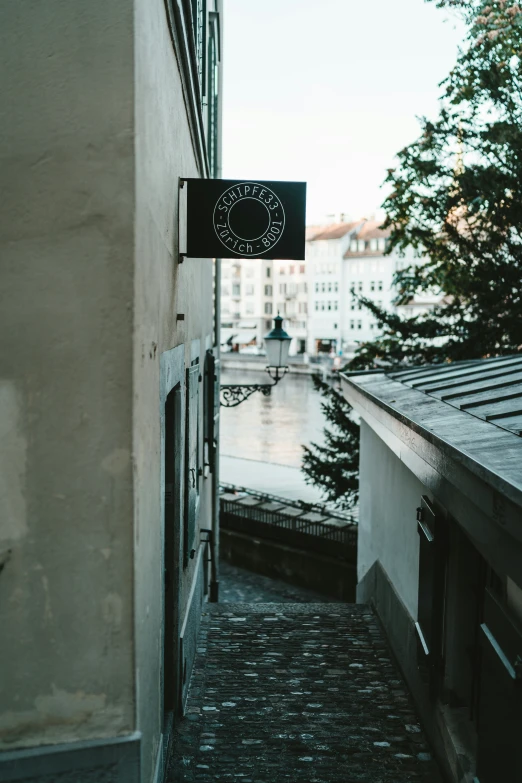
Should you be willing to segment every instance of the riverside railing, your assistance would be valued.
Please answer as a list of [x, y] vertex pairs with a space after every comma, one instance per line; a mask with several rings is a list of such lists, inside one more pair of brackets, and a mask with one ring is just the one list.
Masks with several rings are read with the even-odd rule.
[[355, 514], [347, 515], [334, 511], [323, 505], [314, 505], [295, 501], [226, 484], [220, 486], [220, 525], [223, 530], [234, 531], [243, 535], [265, 539], [350, 562], [356, 562], [357, 542], [357, 523]]

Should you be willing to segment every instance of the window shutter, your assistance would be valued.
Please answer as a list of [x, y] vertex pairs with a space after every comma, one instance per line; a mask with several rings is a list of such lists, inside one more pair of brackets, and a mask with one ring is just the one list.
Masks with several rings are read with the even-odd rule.
[[478, 717], [477, 777], [480, 783], [514, 783], [522, 780], [522, 632], [515, 624], [505, 609], [490, 591], [486, 590], [484, 606], [484, 621], [481, 625], [481, 675]]
[[207, 351], [207, 385], [208, 391], [206, 403], [207, 405], [206, 415], [207, 423], [207, 432], [206, 437], [207, 443], [209, 468], [210, 472], [214, 473], [216, 468], [218, 457], [218, 440], [219, 426], [220, 404], [220, 360], [215, 357], [212, 351]]
[[186, 472], [185, 476], [186, 492], [184, 535], [184, 560], [186, 564], [194, 546], [195, 531], [199, 502], [199, 451], [198, 446], [199, 430], [199, 363], [188, 368], [186, 372], [187, 377], [186, 434]]
[[442, 651], [443, 647], [442, 636], [445, 595], [446, 549], [446, 527], [445, 520], [436, 514], [428, 498], [424, 495], [421, 499], [421, 505], [417, 510], [417, 528], [420, 540], [419, 551], [418, 612], [416, 626], [418, 639], [418, 664], [421, 675], [429, 687], [431, 699], [436, 697], [443, 662]]

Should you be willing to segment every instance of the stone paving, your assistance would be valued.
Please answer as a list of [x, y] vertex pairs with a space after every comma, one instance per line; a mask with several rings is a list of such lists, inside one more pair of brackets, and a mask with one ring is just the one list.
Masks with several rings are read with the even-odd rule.
[[316, 783], [442, 783], [405, 687], [393, 661], [377, 620], [367, 607], [350, 604], [223, 604], [208, 604], [203, 618], [199, 647], [184, 719], [179, 723], [167, 780], [171, 783], [185, 782], [234, 781], [241, 783], [276, 783], [280, 781]]
[[221, 561], [220, 565], [219, 586], [219, 602], [260, 603], [330, 603], [335, 600], [314, 591], [289, 584], [280, 580], [273, 579]]

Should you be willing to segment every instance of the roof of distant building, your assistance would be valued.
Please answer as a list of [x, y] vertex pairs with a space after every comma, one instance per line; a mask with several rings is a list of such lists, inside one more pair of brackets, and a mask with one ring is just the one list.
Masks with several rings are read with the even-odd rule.
[[382, 221], [372, 219], [364, 222], [364, 224], [359, 231], [356, 232], [356, 238], [367, 240], [377, 238], [388, 238], [391, 234], [391, 228], [382, 229]]
[[[391, 234], [391, 228], [381, 229], [382, 221], [372, 219], [370, 220], [365, 220], [360, 229], [354, 233], [353, 238], [355, 240], [361, 240], [365, 242], [376, 239], [387, 239]], [[368, 248], [363, 251], [359, 250], [353, 252], [349, 247], [345, 253], [344, 258], [351, 257], [363, 253], [367, 255], [371, 254], [375, 255], [376, 251], [372, 250]], [[382, 253], [382, 249], [378, 252]]]
[[326, 226], [308, 227], [311, 229], [316, 229], [308, 235], [308, 228], [307, 231], [307, 241], [326, 240], [340, 239], [360, 225], [361, 221], [334, 223]]

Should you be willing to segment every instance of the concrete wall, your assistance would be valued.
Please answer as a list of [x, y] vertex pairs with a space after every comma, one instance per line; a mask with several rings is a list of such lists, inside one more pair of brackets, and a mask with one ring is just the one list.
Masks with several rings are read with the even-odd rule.
[[[198, 166], [197, 141], [191, 133], [179, 55], [171, 36], [165, 3], [161, 0], [80, 3], [74, 0], [39, 3], [17, 0], [0, 7], [0, 57], [3, 66], [0, 171], [3, 190], [0, 310], [0, 430], [3, 439], [0, 474], [0, 750], [131, 736], [135, 769], [141, 748], [141, 781], [151, 781], [161, 753], [163, 721], [163, 673], [164, 509], [162, 415], [166, 386], [160, 358], [179, 345], [183, 354], [178, 377], [212, 345], [212, 260], [188, 260], [178, 267], [178, 177], [205, 176]], [[178, 615], [184, 617], [202, 558], [196, 557], [182, 571]], [[212, 477], [201, 478], [199, 527], [211, 527]], [[203, 419], [203, 393], [200, 389], [200, 423]], [[1, 762], [19, 764], [12, 756], [0, 758]], [[198, 622], [192, 619], [189, 633], [194, 635]]]
[[[133, 437], [135, 464], [135, 498], [136, 589], [136, 608], [137, 725], [142, 733], [142, 780], [150, 779], [158, 752], [163, 716], [162, 695], [158, 687], [161, 677], [162, 658], [163, 524], [163, 493], [161, 485], [160, 430], [160, 355], [177, 345], [185, 345], [185, 365], [190, 366], [192, 340], [199, 340], [194, 356], [204, 360], [206, 336], [212, 334], [212, 261], [189, 259], [178, 266], [178, 177], [197, 177], [199, 173], [186, 113], [180, 110], [183, 105], [183, 92], [179, 66], [169, 32], [163, 0], [137, 0], [135, 36], [136, 56], [136, 238], [134, 356], [134, 420]], [[195, 558], [183, 573], [180, 613], [184, 613], [194, 573]], [[210, 519], [210, 487], [202, 487], [200, 512], [202, 519]], [[185, 321], [175, 321], [178, 313], [184, 314]], [[200, 394], [201, 416], [204, 397]]]
[[68, 0], [39, 3], [11, 0], [0, 5], [0, 180], [2, 184], [0, 322], [0, 428], [3, 434], [0, 473], [0, 556], [5, 563], [0, 575], [0, 748], [8, 748], [115, 735], [134, 729], [132, 585], [132, 345], [134, 165], [132, 3]]
[[419, 544], [417, 532], [416, 511], [423, 494], [429, 494], [423, 485], [374, 432], [365, 421], [361, 419], [360, 460], [360, 503], [358, 545], [358, 582], [362, 581], [375, 562], [379, 561], [412, 618], [417, 619], [418, 568]]
[[312, 590], [342, 602], [355, 602], [356, 594], [356, 568], [355, 564], [315, 552], [308, 551], [275, 541], [241, 533], [235, 530], [220, 528], [220, 549], [222, 558], [229, 563], [272, 578], [284, 581], [292, 585]]

